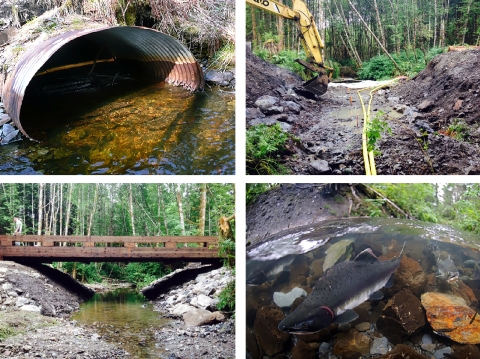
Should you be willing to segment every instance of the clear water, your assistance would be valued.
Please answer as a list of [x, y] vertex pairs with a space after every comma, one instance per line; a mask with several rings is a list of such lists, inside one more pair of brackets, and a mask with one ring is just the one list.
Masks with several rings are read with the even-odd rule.
[[165, 358], [169, 355], [161, 348], [155, 346], [154, 332], [159, 329], [167, 323], [166, 319], [160, 318], [158, 313], [154, 312], [150, 304], [146, 304], [145, 299], [142, 295], [128, 289], [119, 289], [112, 292], [95, 294], [92, 298], [81, 305], [79, 312], [75, 313], [72, 318], [80, 323], [91, 327], [108, 342], [119, 345], [123, 349], [130, 353], [132, 358], [146, 359]]
[[[310, 293], [319, 276], [314, 277], [314, 262], [323, 260], [326, 256], [326, 250], [340, 240], [350, 240], [354, 243], [351, 259], [364, 249], [371, 248], [377, 256], [390, 253], [397, 255], [405, 242], [405, 255], [417, 261], [430, 279], [423, 291], [453, 292], [457, 295], [462, 295], [462, 287], [457, 285], [461, 281], [472, 289], [476, 296], [480, 299], [480, 236], [462, 232], [448, 226], [416, 221], [396, 219], [339, 219], [290, 229], [271, 236], [263, 242], [247, 248], [247, 259], [246, 272], [248, 285], [246, 289], [247, 307], [247, 332], [253, 332], [256, 310], [263, 306], [274, 305], [273, 296], [275, 292], [287, 292], [296, 287], [300, 287]], [[458, 278], [453, 281], [438, 276], [438, 257], [445, 259], [449, 256], [454, 263], [454, 271], [458, 269]], [[478, 266], [473, 265], [474, 260]], [[290, 312], [285, 310], [285, 315]]]
[[89, 174], [171, 174], [216, 175], [235, 174], [235, 97], [233, 93], [216, 88], [207, 90], [203, 93], [192, 93], [180, 88], [162, 83], [146, 87], [127, 85], [100, 90], [79, 92], [52, 97], [27, 96], [22, 107], [22, 126], [31, 137], [42, 141], [38, 143], [27, 140], [0, 147], [0, 170], [2, 174], [58, 174], [62, 175]]

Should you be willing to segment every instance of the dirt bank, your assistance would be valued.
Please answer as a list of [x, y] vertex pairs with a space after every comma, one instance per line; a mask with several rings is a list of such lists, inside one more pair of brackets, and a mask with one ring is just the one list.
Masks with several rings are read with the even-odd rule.
[[[480, 68], [478, 50], [468, 51], [442, 54], [433, 59], [427, 68], [413, 79], [394, 87], [386, 87], [375, 95], [372, 104], [372, 119], [376, 116], [385, 118], [393, 134], [383, 134], [378, 143], [380, 155], [376, 157], [377, 174], [480, 174], [480, 132], [478, 125], [479, 115], [475, 110], [480, 103], [479, 89]], [[283, 129], [299, 138], [299, 143], [283, 154], [280, 160], [293, 174], [365, 174], [361, 144], [361, 135], [363, 123], [363, 115], [356, 89], [349, 83], [330, 84], [328, 92], [316, 101], [302, 97], [294, 88], [303, 83], [299, 78], [285, 70], [281, 70], [251, 54], [247, 54], [247, 127], [259, 124], [273, 125], [278, 122]], [[264, 95], [272, 96], [270, 107], [263, 105], [262, 111], [257, 100]], [[361, 96], [367, 103], [369, 91], [363, 91]]]
[[65, 318], [78, 309], [83, 298], [65, 289], [50, 279], [33, 269], [14, 262], [2, 261], [0, 265], [0, 338], [6, 338], [0, 345], [0, 358], [22, 358], [45, 357], [78, 358], [98, 359], [103, 358], [123, 358], [128, 354], [114, 345], [101, 340], [100, 336], [90, 329], [76, 325]]

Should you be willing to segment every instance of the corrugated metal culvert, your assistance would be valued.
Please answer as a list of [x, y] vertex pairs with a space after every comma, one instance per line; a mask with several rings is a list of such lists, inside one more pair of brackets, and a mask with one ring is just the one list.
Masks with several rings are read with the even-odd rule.
[[204, 86], [203, 72], [193, 56], [184, 45], [172, 37], [151, 29], [139, 27], [108, 27], [106, 28], [82, 30], [70, 32], [57, 36], [35, 46], [25, 53], [9, 76], [3, 89], [3, 100], [6, 110], [12, 118], [17, 127], [28, 137], [21, 124], [20, 117], [22, 103], [29, 87], [28, 96], [33, 96], [37, 93], [48, 93], [74, 91], [83, 87], [98, 84], [112, 83], [123, 78], [134, 79], [147, 82], [166, 82], [183, 87], [192, 91], [203, 90]]

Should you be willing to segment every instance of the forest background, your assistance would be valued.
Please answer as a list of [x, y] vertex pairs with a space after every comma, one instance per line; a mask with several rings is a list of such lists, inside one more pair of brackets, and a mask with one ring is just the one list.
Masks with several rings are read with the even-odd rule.
[[[13, 234], [14, 230], [13, 217], [19, 217], [23, 223], [23, 234], [119, 236], [187, 236], [191, 235], [220, 236], [219, 219], [227, 220], [231, 224], [232, 234], [229, 238], [222, 238], [220, 242], [220, 251], [224, 254], [231, 256], [235, 254], [235, 227], [233, 218], [235, 213], [235, 188], [233, 184], [127, 184], [35, 183], [2, 183], [0, 190], [0, 234]], [[106, 279], [114, 279], [127, 281], [141, 287], [169, 273], [177, 268], [183, 267], [187, 263], [165, 264], [159, 262], [137, 263], [79, 263], [66, 262], [53, 264], [58, 268], [85, 282], [99, 282]], [[234, 297], [234, 283], [226, 289]]]
[[[304, 0], [313, 15], [324, 42], [326, 63], [334, 68], [334, 78], [340, 74], [350, 76], [357, 73], [361, 79], [381, 79], [401, 74], [413, 75], [422, 70], [431, 59], [450, 45], [480, 45], [480, 1], [474, 0]], [[301, 66], [293, 62], [294, 58], [305, 56], [297, 39], [299, 32], [293, 21], [286, 20], [256, 8], [247, 5], [246, 14], [246, 26], [247, 40], [253, 43], [254, 52], [261, 57], [279, 65], [298, 72], [306, 79], [312, 76], [304, 74]], [[397, 66], [385, 55], [386, 51], [391, 54]], [[278, 1], [291, 7], [291, 0]]]
[[[347, 187], [349, 191], [355, 186], [357, 194], [362, 194], [362, 203], [352, 212], [351, 217], [363, 216], [376, 217], [392, 217], [405, 218], [406, 214], [409, 218], [428, 222], [451, 225], [453, 227], [480, 235], [480, 184], [413, 183], [391, 184], [385, 183], [383, 184], [358, 184]], [[279, 184], [247, 184], [247, 205], [255, 201], [260, 194], [275, 188]], [[398, 209], [391, 205], [392, 202]]]

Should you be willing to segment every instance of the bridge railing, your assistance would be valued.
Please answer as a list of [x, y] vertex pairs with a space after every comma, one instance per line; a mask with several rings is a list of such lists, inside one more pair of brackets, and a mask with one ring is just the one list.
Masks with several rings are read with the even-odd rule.
[[23, 236], [0, 235], [0, 259], [31, 258], [54, 258], [83, 259], [94, 258], [100, 259], [129, 258], [150, 258], [154, 259], [169, 258], [218, 258], [218, 238], [211, 236], [82, 236], [21, 235]]

